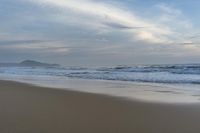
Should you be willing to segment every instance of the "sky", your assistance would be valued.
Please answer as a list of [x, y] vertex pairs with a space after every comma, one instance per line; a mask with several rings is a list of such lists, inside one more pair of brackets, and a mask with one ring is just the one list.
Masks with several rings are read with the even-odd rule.
[[66, 66], [108, 66], [123, 65], [146, 64], [168, 64], [191, 63], [200, 63], [200, 15], [200, 1], [196, 0], [108, 0], [0, 0], [0, 62], [19, 62], [27, 59], [36, 60], [44, 62], [57, 63]]

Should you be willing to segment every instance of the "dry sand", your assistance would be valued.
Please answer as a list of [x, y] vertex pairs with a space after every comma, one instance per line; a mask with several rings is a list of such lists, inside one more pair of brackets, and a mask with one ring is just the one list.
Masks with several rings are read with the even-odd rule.
[[148, 103], [136, 101], [132, 101], [124, 100], [119, 98], [100, 95], [77, 92], [33, 86], [25, 84], [7, 81], [0, 81], [0, 133], [200, 133], [200, 105], [196, 104], [187, 104], [183, 105], [171, 104]]

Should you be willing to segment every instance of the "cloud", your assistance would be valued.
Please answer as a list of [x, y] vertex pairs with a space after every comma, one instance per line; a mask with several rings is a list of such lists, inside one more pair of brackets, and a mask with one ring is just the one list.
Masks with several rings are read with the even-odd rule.
[[175, 17], [182, 15], [182, 11], [169, 6], [169, 5], [162, 3], [161, 4], [157, 4], [156, 7], [159, 8], [162, 12], [166, 12], [165, 13]]
[[[62, 14], [64, 15], [65, 13], [69, 14], [69, 13], [73, 14], [73, 21], [78, 24], [81, 25], [85, 25], [86, 28], [90, 28], [98, 30], [101, 34], [101, 31], [112, 32], [112, 29], [116, 29], [119, 30], [123, 29], [127, 29], [132, 30], [127, 32], [127, 34], [133, 38], [137, 38], [138, 40], [142, 40], [147, 42], [148, 43], [161, 43], [169, 40], [168, 36], [173, 34], [173, 33], [168, 26], [164, 25], [157, 24], [144, 19], [135, 15], [133, 11], [126, 10], [118, 6], [117, 7], [107, 3], [95, 2], [91, 0], [72, 0], [74, 1], [66, 0], [58, 0], [60, 1], [52, 0], [32, 0], [32, 2], [36, 2], [45, 7], [47, 6], [52, 7], [59, 8], [57, 9], [66, 12]], [[65, 21], [67, 22], [68, 21], [72, 21], [69, 19]], [[77, 20], [77, 21], [74, 19], [76, 16]], [[156, 38], [160, 38], [161, 39], [156, 39]]]
[[120, 31], [120, 29], [125, 30], [137, 29], [141, 29], [146, 27], [134, 27], [128, 26], [121, 24], [117, 23], [113, 23], [109, 22], [111, 23], [102, 23], [107, 26], [115, 29], [119, 29]]
[[69, 52], [70, 47], [67, 47], [63, 44], [59, 42], [55, 41], [39, 40], [13, 40], [7, 41], [9, 40], [3, 40], [5, 41], [0, 41], [1, 49], [2, 50], [12, 51], [14, 50], [23, 52], [23, 51], [35, 53], [43, 53], [66, 54]]
[[167, 25], [171, 30], [174, 33], [172, 37], [172, 34], [170, 37], [173, 42], [177, 42], [177, 41], [181, 42], [188, 41], [188, 39], [191, 39], [185, 34], [192, 34], [196, 31], [195, 30], [192, 23], [189, 18], [187, 18], [181, 10], [169, 5], [161, 3], [162, 4], [156, 4], [155, 7], [157, 7], [159, 9], [160, 13], [157, 21], [159, 21], [159, 23], [163, 25]]
[[0, 44], [1, 46], [4, 45], [13, 45], [24, 44], [28, 44], [26, 45], [31, 44], [35, 44], [39, 43], [48, 42], [44, 40], [0, 40]]
[[[45, 54], [49, 56], [53, 54], [55, 58], [62, 56], [64, 61], [70, 60], [70, 64], [74, 58], [77, 62], [83, 62], [82, 59], [89, 61], [84, 64], [90, 63], [90, 60], [94, 61], [94, 64], [100, 60], [103, 64], [104, 59], [108, 59], [111, 64], [113, 59], [117, 64], [119, 58], [124, 61], [131, 62], [143, 60], [148, 62], [150, 57], [156, 60], [156, 56], [163, 57], [178, 57], [190, 55], [197, 55], [200, 50], [199, 45], [200, 40], [199, 35], [198, 28], [194, 28], [190, 18], [185, 15], [185, 11], [180, 10], [176, 5], [161, 3], [157, 1], [149, 2], [153, 5], [149, 5], [142, 1], [137, 1], [137, 2], [130, 0], [127, 4], [127, 1], [113, 0], [31, 0], [3, 0], [6, 4], [0, 5], [0, 10], [4, 11], [0, 15], [1, 20], [0, 25], [1, 30], [0, 33], [0, 56], [11, 55], [13, 51], [18, 52], [25, 53], [32, 56], [38, 56]], [[138, 8], [134, 8], [134, 3], [139, 3]], [[169, 2], [173, 4], [177, 2]], [[2, 55], [2, 50], [5, 54]], [[146, 5], [143, 7], [140, 5]]]

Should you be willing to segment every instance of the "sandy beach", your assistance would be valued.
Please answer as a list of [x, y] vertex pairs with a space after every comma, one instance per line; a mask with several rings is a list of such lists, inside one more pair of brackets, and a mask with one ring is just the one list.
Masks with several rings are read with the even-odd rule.
[[153, 103], [147, 103], [139, 101], [130, 101], [115, 97], [111, 97], [97, 94], [93, 94], [71, 91], [64, 90], [33, 86], [26, 84], [8, 81], [0, 81], [0, 132], [3, 133], [200, 133], [200, 128], [199, 124], [200, 118], [200, 104], [175, 104]]

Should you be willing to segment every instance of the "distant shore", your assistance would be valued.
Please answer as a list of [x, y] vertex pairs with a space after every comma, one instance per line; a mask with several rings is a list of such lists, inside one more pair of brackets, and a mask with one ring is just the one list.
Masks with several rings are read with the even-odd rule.
[[124, 100], [119, 98], [106, 96], [97, 94], [84, 93], [57, 89], [33, 86], [26, 84], [8, 81], [0, 81], [0, 132], [5, 133], [13, 132], [16, 133], [190, 133], [200, 133], [200, 128], [199, 124], [200, 118], [200, 104], [175, 104], [153, 103], [147, 103], [134, 100], [132, 101]]

